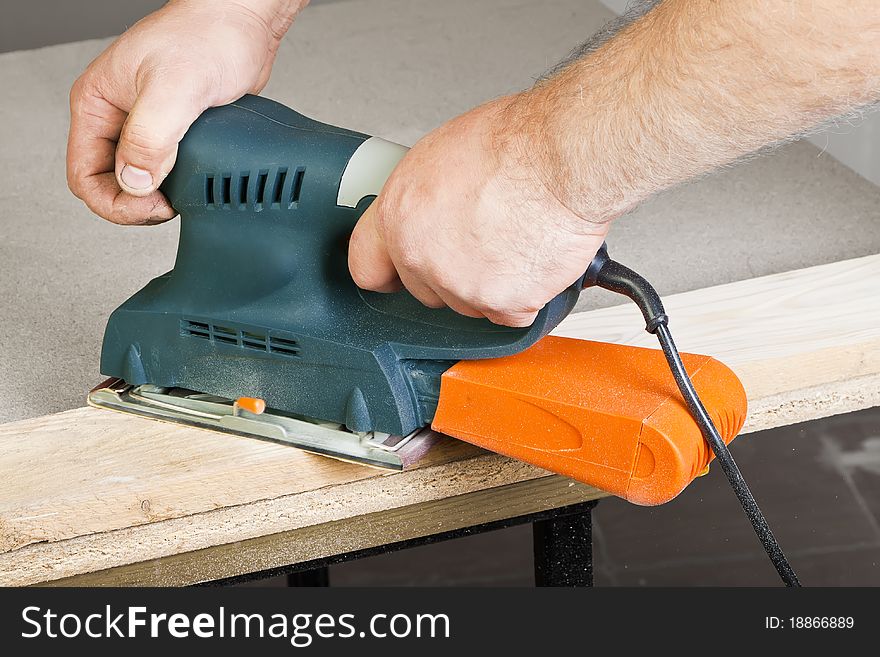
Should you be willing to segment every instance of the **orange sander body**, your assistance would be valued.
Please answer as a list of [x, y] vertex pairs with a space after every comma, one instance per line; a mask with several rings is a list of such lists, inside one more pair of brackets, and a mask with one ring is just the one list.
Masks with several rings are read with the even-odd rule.
[[[676, 497], [694, 478], [705, 472], [713, 455], [689, 411], [661, 350], [547, 336], [525, 351], [503, 358], [459, 362], [443, 374], [438, 408], [431, 426], [434, 430], [584, 482], [641, 505], [659, 505]], [[681, 356], [691, 380], [725, 443], [730, 443], [743, 426], [747, 411], [746, 393], [735, 374], [728, 367], [708, 356], [685, 354]]]

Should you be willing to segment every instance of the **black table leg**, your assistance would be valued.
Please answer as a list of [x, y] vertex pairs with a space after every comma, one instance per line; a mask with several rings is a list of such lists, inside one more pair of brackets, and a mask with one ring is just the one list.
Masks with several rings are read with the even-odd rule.
[[326, 566], [312, 569], [289, 573], [287, 575], [287, 583], [288, 587], [329, 587], [329, 571]]
[[288, 586], [329, 586], [328, 566], [379, 554], [384, 554], [422, 545], [426, 545], [527, 523], [533, 524], [536, 585], [541, 586], [592, 586], [591, 511], [598, 501], [588, 501], [557, 509], [551, 509], [391, 543], [303, 562], [204, 583], [200, 586], [229, 585], [287, 575]]
[[533, 522], [535, 586], [588, 587], [593, 585], [592, 541], [591, 512], [596, 502], [560, 509], [552, 518]]

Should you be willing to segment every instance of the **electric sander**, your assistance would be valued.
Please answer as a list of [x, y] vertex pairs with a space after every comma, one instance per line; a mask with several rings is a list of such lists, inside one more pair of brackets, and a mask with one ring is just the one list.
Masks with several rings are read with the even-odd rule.
[[[104, 337], [100, 372], [110, 378], [90, 393], [90, 404], [150, 417], [285, 443], [326, 455], [400, 470], [418, 459], [442, 433], [579, 480], [639, 504], [660, 504], [677, 496], [717, 455], [779, 570], [781, 553], [727, 449], [746, 419], [746, 395], [734, 372], [711, 357], [677, 353], [659, 297], [641, 276], [610, 259], [604, 246], [580, 278], [546, 305], [529, 328], [512, 328], [422, 305], [405, 290], [387, 295], [358, 289], [347, 271], [347, 245], [352, 229], [407, 149], [382, 139], [317, 122], [269, 99], [247, 95], [232, 104], [207, 110], [190, 128], [179, 147], [176, 165], [160, 188], [181, 216], [179, 245], [174, 270], [154, 279], [111, 314]], [[649, 332], [659, 335], [662, 351], [548, 336], [573, 308], [582, 288], [598, 285], [626, 295], [640, 305]]]

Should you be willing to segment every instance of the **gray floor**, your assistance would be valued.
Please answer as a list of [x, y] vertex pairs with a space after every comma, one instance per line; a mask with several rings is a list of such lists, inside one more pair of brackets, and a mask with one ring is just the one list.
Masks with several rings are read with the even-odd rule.
[[[67, 91], [71, 82], [107, 41], [91, 41], [0, 55], [0, 285], [0, 423], [80, 406], [88, 388], [100, 379], [97, 368], [103, 324], [110, 311], [145, 282], [173, 265], [177, 229], [176, 221], [157, 228], [120, 228], [94, 218], [66, 189], [63, 166], [67, 123]], [[599, 3], [576, 0], [536, 3], [513, 0], [447, 0], [372, 0], [368, 3], [345, 0], [317, 5], [305, 12], [281, 50], [275, 72], [266, 94], [322, 120], [409, 143], [439, 123], [485, 99], [522, 88], [611, 16]], [[666, 294], [880, 251], [880, 190], [807, 143], [795, 143], [779, 151], [664, 194], [615, 224], [609, 242], [618, 259], [634, 264]], [[731, 540], [720, 532], [740, 520], [735, 510], [689, 502], [689, 496], [654, 513], [613, 502], [602, 503], [598, 525], [608, 542], [604, 576], [621, 583], [638, 582], [627, 578], [654, 563], [659, 573], [696, 556], [658, 544], [647, 561], [627, 550], [626, 543], [650, 544], [650, 527], [663, 525], [668, 514], [681, 513], [683, 525], [695, 526], [722, 545]], [[828, 431], [842, 440], [869, 440], [872, 414], [857, 433], [843, 419], [807, 427], [803, 437], [786, 430], [743, 439], [740, 446], [755, 480], [790, 482], [790, 489], [768, 484], [761, 499], [787, 516], [818, 513], [800, 503], [824, 444], [816, 432]], [[830, 485], [815, 483], [828, 518], [853, 518], [852, 529], [839, 531], [839, 543], [813, 543], [796, 533], [793, 542], [810, 550], [873, 550], [847, 508], [860, 505]], [[528, 574], [521, 532], [512, 531], [488, 548], [469, 548], [490, 556], [509, 543], [512, 560], [496, 559], [521, 580]], [[866, 466], [850, 477], [863, 489], [863, 511], [880, 497], [879, 473]], [[371, 576], [368, 562], [338, 568], [339, 582]], [[471, 570], [478, 581], [489, 581], [496, 566], [485, 561]], [[592, 294], [584, 296], [582, 309], [608, 303], [608, 297]], [[438, 559], [469, 564], [475, 559], [450, 553]], [[867, 454], [848, 444], [855, 462], [871, 462]], [[748, 536], [719, 550], [748, 546]], [[431, 576], [442, 580], [448, 571], [437, 567]], [[724, 509], [721, 523], [709, 510]], [[780, 444], [798, 447], [791, 455]]]

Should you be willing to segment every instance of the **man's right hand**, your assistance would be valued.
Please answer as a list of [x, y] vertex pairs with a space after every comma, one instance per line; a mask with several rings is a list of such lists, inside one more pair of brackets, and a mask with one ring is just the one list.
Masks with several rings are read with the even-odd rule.
[[137, 23], [94, 60], [74, 84], [70, 96], [71, 121], [67, 154], [67, 175], [70, 188], [94, 213], [117, 224], [151, 224], [171, 219], [176, 214], [158, 188], [175, 163], [178, 144], [191, 124], [207, 108], [229, 103], [248, 93], [257, 93], [266, 85], [279, 43], [296, 14], [309, 0], [250, 0], [175, 0]]

